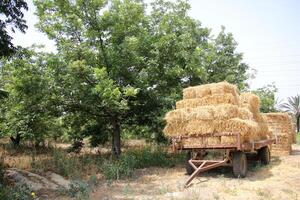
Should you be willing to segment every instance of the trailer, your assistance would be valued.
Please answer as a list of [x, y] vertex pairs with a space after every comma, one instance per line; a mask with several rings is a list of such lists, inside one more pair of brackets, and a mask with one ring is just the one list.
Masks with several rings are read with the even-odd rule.
[[[211, 169], [223, 166], [230, 166], [233, 168], [233, 172], [234, 176], [238, 178], [242, 178], [246, 177], [247, 173], [247, 155], [251, 153], [255, 153], [263, 165], [269, 164], [270, 160], [270, 149], [272, 144], [277, 141], [274, 139], [268, 139], [256, 141], [246, 142], [242, 142], [240, 133], [228, 133], [224, 132], [192, 137], [188, 136], [184, 136], [176, 137], [172, 138], [172, 147], [173, 151], [180, 151], [185, 150], [187, 151], [186, 170], [188, 175], [191, 175], [186, 182], [184, 187], [188, 187], [194, 178], [202, 172], [207, 171]], [[199, 141], [205, 141], [206, 138], [211, 137], [221, 137], [224, 136], [233, 137], [232, 144], [211, 144], [203, 142], [196, 142]], [[222, 159], [217, 160], [203, 159], [206, 155], [208, 150], [219, 150], [222, 154]]]

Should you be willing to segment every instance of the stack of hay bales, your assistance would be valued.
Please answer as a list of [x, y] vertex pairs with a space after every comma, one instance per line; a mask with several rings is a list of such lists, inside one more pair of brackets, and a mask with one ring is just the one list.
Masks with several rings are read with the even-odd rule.
[[[176, 104], [176, 109], [167, 113], [165, 118], [167, 122], [164, 132], [167, 137], [189, 136], [194, 137], [201, 135], [209, 135], [222, 132], [237, 132], [241, 133], [242, 139], [245, 142], [258, 140], [268, 138], [268, 127], [265, 118], [259, 113], [260, 101], [258, 97], [250, 93], [245, 93], [239, 96], [237, 87], [226, 82], [222, 82], [218, 83], [215, 83], [187, 88], [183, 90], [183, 100], [178, 101]], [[216, 144], [231, 144], [236, 142], [235, 137], [225, 136], [219, 137], [204, 137], [200, 142], [207, 143], [211, 145]], [[191, 140], [191, 143], [195, 142], [199, 143], [200, 137], [198, 140]]]
[[289, 155], [291, 152], [291, 145], [293, 142], [294, 138], [295, 130], [293, 130], [293, 125], [292, 121], [290, 117], [287, 113], [268, 113], [264, 114], [267, 119], [268, 125], [274, 137], [277, 138], [277, 143], [273, 145], [272, 146], [272, 150], [271, 150], [273, 155], [279, 155], [277, 156], [284, 155]]

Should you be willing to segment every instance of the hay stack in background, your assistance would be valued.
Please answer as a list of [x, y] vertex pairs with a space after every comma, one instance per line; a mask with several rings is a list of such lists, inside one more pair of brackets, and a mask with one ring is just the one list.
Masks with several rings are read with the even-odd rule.
[[269, 128], [272, 132], [273, 136], [277, 138], [277, 143], [272, 146], [272, 154], [277, 155], [289, 155], [291, 152], [291, 144], [293, 139], [292, 128], [292, 122], [288, 114], [286, 113], [267, 113], [263, 115], [266, 117]]
[[165, 135], [169, 137], [184, 136], [191, 136], [196, 137], [200, 135], [206, 135], [207, 137], [191, 140], [189, 141], [192, 143], [219, 144], [231, 144], [236, 143], [236, 138], [231, 136], [213, 137], [209, 135], [220, 132], [228, 132], [241, 133], [241, 141], [246, 142], [268, 138], [268, 128], [263, 117], [259, 115], [259, 109], [260, 103], [259, 98], [255, 95], [248, 93], [242, 95], [242, 107], [241, 105], [237, 87], [226, 82], [221, 82], [219, 83], [215, 83], [187, 88], [183, 90], [183, 100], [176, 102], [176, 110], [170, 111], [165, 118], [167, 124], [164, 130]]

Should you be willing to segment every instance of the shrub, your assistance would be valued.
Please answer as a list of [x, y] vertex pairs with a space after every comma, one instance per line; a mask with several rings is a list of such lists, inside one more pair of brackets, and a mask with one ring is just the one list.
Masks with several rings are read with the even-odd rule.
[[179, 163], [183, 163], [185, 156], [182, 154], [169, 154], [161, 147], [158, 146], [152, 149], [148, 147], [142, 150], [132, 150], [122, 154], [118, 160], [113, 159], [104, 163], [102, 167], [102, 171], [105, 177], [110, 180], [117, 179], [128, 178], [132, 176], [135, 169], [150, 167], [172, 167]]
[[72, 197], [80, 200], [89, 199], [90, 188], [88, 184], [80, 180], [72, 180], [70, 184], [69, 195]]
[[31, 191], [28, 186], [24, 185], [17, 185], [13, 187], [9, 187], [1, 184], [0, 187], [0, 199], [10, 200], [30, 200], [34, 199], [31, 195]]

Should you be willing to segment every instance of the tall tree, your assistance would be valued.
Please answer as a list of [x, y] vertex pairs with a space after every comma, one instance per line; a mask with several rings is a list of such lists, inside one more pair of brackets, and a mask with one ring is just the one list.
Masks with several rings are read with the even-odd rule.
[[[195, 85], [209, 82], [225, 80], [245, 86], [247, 65], [242, 63], [242, 55], [236, 52], [236, 45], [232, 36], [223, 31], [217, 39], [211, 39], [209, 29], [202, 27], [200, 22], [195, 20], [188, 15], [189, 5], [186, 1], [180, 1], [172, 2], [161, 0], [154, 1], [151, 5], [150, 10], [146, 11], [146, 4], [140, 0], [116, 0], [108, 1], [102, 0], [88, 1], [78, 0], [74, 1], [56, 0], [43, 1], [34, 0], [39, 18], [38, 27], [57, 43], [58, 51], [56, 64], [51, 65], [53, 70], [53, 84], [57, 90], [62, 109], [63, 117], [71, 133], [79, 139], [87, 135], [92, 135], [93, 141], [103, 141], [109, 134], [112, 139], [112, 150], [117, 155], [121, 152], [120, 145], [120, 138], [122, 127], [129, 125], [147, 125], [155, 132], [160, 132], [163, 125], [162, 117], [166, 111], [172, 107], [176, 100], [180, 98], [182, 88], [191, 85]], [[215, 64], [214, 70], [208, 68]]]
[[14, 33], [16, 29], [17, 29], [24, 33], [27, 28], [26, 23], [26, 21], [22, 18], [24, 17], [23, 10], [28, 10], [28, 8], [27, 3], [23, 0], [4, 0], [0, 1], [0, 13], [3, 17], [0, 18], [0, 47], [1, 45], [0, 52], [0, 58], [4, 56], [8, 56], [15, 52], [16, 48], [12, 43], [12, 36], [9, 35], [8, 30], [9, 29]]
[[288, 98], [286, 102], [280, 105], [280, 107], [283, 111], [291, 113], [295, 118], [296, 122], [297, 130], [297, 132], [300, 132], [300, 95], [296, 95], [298, 96], [290, 97]]

